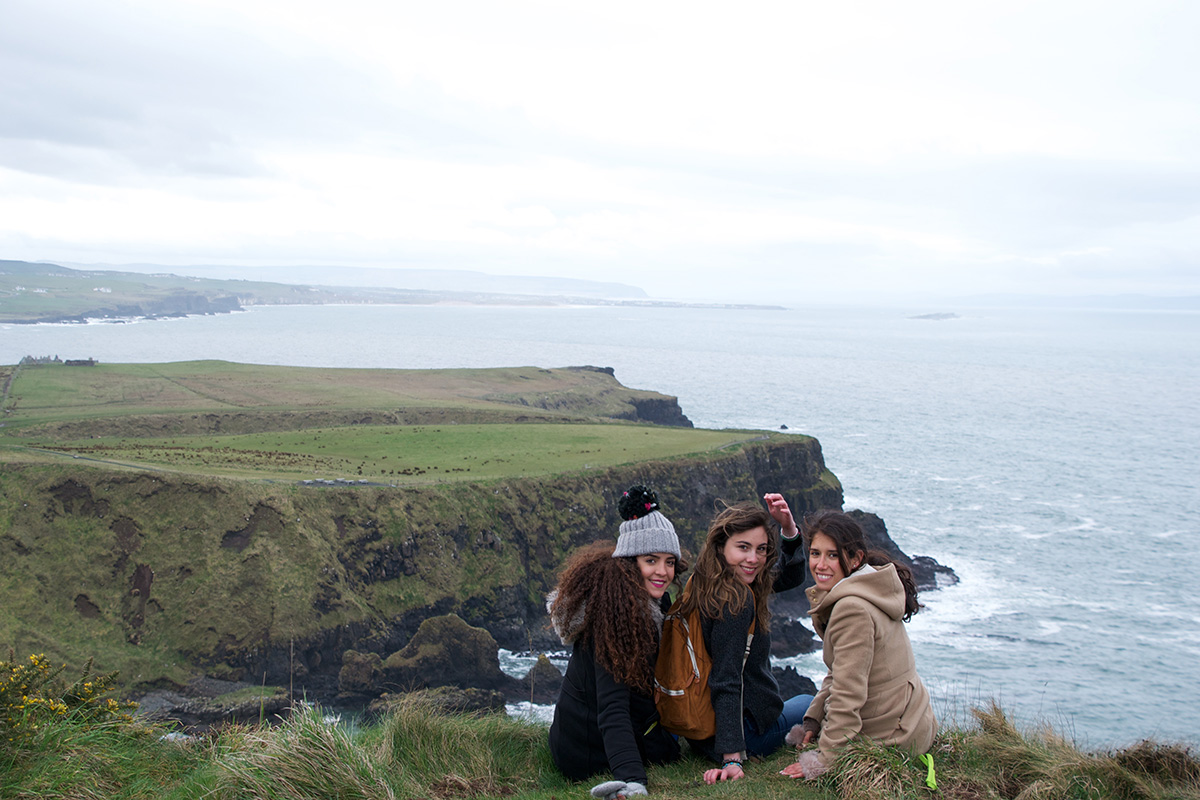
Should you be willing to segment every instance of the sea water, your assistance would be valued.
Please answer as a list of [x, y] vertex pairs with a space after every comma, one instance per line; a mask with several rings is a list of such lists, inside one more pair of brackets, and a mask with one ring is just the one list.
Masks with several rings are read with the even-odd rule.
[[[119, 324], [0, 326], [0, 363], [15, 363], [26, 354], [130, 363], [207, 359], [304, 366], [406, 368], [597, 365], [613, 367], [624, 385], [672, 394], [698, 427], [782, 428], [820, 438], [827, 463], [845, 486], [846, 505], [879, 513], [902, 550], [932, 556], [958, 572], [959, 585], [921, 595], [926, 607], [909, 625], [919, 667], [942, 717], [968, 722], [969, 708], [996, 701], [1024, 725], [1048, 723], [1083, 746], [1098, 748], [1131, 743], [1143, 737], [1200, 742], [1200, 708], [1194, 683], [1200, 658], [1200, 584], [1192, 574], [1200, 552], [1200, 433], [1200, 315], [1194, 313], [1007, 309], [961, 310], [958, 319], [913, 319], [929, 309], [805, 309], [797, 297], [790, 311], [665, 308], [510, 308], [455, 306], [266, 307], [229, 315]], [[787, 660], [818, 681], [825, 672], [818, 654]]]

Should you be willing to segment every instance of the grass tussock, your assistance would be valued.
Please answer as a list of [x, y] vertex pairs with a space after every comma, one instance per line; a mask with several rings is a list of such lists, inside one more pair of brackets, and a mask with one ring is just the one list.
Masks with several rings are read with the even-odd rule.
[[284, 725], [274, 728], [257, 726], [244, 729], [239, 737], [229, 737], [234, 749], [219, 760], [219, 780], [213, 797], [243, 800], [301, 800], [320, 797], [341, 798], [345, 800], [394, 800], [397, 796], [389, 784], [382, 765], [366, 750], [358, 746], [346, 730], [329, 722], [321, 710], [311, 706], [299, 709]]
[[535, 787], [546, 774], [555, 771], [547, 754], [545, 729], [498, 714], [488, 714], [448, 717], [431, 714], [427, 704], [420, 701], [401, 701], [381, 724], [378, 750], [381, 760], [400, 777], [404, 789], [417, 797], [426, 792], [439, 797], [494, 797], [509, 796]]
[[918, 772], [910, 756], [894, 748], [885, 747], [872, 740], [860, 740], [852, 742], [821, 782], [832, 785], [836, 792], [836, 796], [845, 800], [889, 800], [893, 798], [920, 797], [924, 787], [924, 771]]
[[1089, 799], [1154, 800], [1161, 798], [1200, 798], [1200, 765], [1187, 748], [1143, 742], [1135, 747], [1113, 753], [1086, 753], [1048, 727], [1040, 727], [1028, 733], [1021, 732], [998, 706], [994, 705], [973, 711], [980, 731], [963, 738], [975, 772], [988, 771], [990, 787], [998, 796], [1015, 800]]

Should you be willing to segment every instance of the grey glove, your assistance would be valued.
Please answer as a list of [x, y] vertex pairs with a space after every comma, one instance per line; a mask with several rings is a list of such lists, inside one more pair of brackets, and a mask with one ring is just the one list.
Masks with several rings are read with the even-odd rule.
[[614, 780], [599, 784], [591, 789], [590, 794], [599, 800], [617, 800], [619, 795], [628, 798], [638, 795], [648, 795], [647, 789], [643, 784], [636, 782], [626, 782]]

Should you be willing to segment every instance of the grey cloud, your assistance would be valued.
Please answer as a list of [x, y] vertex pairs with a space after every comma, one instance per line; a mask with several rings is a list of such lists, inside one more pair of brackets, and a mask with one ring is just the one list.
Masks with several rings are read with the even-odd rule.
[[[0, 11], [0, 163], [19, 169], [119, 181], [123, 164], [151, 174], [246, 175], [262, 173], [252, 153], [258, 143], [351, 141], [367, 131], [385, 132], [418, 128], [398, 112], [377, 77], [360, 68], [314, 56], [299, 57], [271, 50], [265, 43], [237, 31], [194, 29], [141, 17], [118, 5], [14, 1]], [[110, 158], [81, 154], [78, 148], [100, 151]]]

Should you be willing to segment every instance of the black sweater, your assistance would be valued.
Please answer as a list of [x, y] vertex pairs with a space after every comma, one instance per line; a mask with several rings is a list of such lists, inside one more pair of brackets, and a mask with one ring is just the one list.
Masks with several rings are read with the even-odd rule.
[[[771, 644], [769, 631], [756, 631], [743, 669], [746, 637], [755, 612], [753, 603], [746, 603], [737, 615], [726, 606], [720, 619], [701, 618], [702, 635], [712, 661], [709, 685], [716, 721], [716, 735], [708, 739], [692, 742], [693, 747], [720, 762], [724, 754], [745, 751], [743, 714], [750, 716], [757, 732], [761, 734], [774, 724], [783, 707], [777, 683], [772, 673], [769, 659]], [[806, 559], [798, 536], [791, 540], [782, 539], [779, 572], [772, 585], [773, 592], [781, 592], [800, 586], [805, 578]]]

